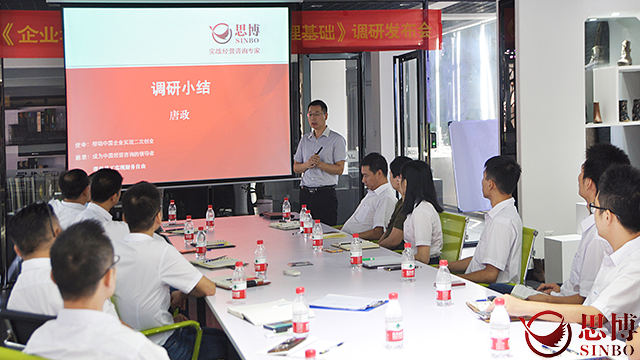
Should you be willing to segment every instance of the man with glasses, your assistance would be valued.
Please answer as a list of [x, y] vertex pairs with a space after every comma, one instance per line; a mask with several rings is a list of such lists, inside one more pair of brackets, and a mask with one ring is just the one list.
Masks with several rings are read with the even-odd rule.
[[[11, 292], [7, 305], [7, 309], [54, 316], [63, 308], [63, 300], [57, 287], [51, 279], [50, 250], [61, 230], [58, 220], [49, 205], [43, 202], [39, 202], [30, 205], [18, 211], [9, 221], [7, 225], [7, 232], [8, 238], [13, 240], [16, 253], [23, 258], [21, 272]], [[102, 310], [114, 316], [118, 316], [112, 303], [108, 299], [103, 302]]]
[[52, 199], [49, 203], [53, 209], [59, 221], [61, 229], [65, 229], [75, 222], [75, 218], [85, 209], [85, 205], [91, 200], [90, 183], [89, 178], [85, 171], [80, 169], [72, 169], [60, 175], [58, 183], [63, 196], [63, 200]]
[[[611, 254], [612, 250], [608, 242], [599, 236], [595, 224], [595, 215], [590, 210], [590, 215], [581, 222], [582, 234], [580, 242], [572, 263], [570, 277], [563, 283], [561, 287], [554, 283], [550, 284], [541, 284], [537, 290], [547, 293], [529, 296], [527, 300], [557, 303], [582, 304], [588, 295], [590, 291], [603, 259], [606, 254]], [[578, 179], [579, 194], [589, 205], [595, 201], [601, 176], [611, 166], [616, 164], [625, 165], [631, 164], [628, 156], [620, 149], [610, 144], [595, 144], [586, 151], [586, 159], [582, 166]]]
[[[216, 291], [215, 284], [189, 263], [177, 249], [164, 241], [153, 237], [155, 230], [161, 226], [162, 218], [160, 193], [154, 185], [146, 182], [140, 182], [127, 190], [122, 197], [124, 220], [131, 230], [122, 240], [112, 242], [117, 254], [122, 257], [118, 265], [118, 275], [115, 293], [115, 302], [122, 320], [134, 329], [141, 330], [167, 325], [187, 319], [183, 316], [173, 317], [169, 310], [170, 306], [180, 308], [187, 296], [201, 297], [214, 295]], [[195, 338], [195, 330], [191, 327], [152, 336], [149, 338], [157, 344], [165, 347], [172, 359], [190, 359]], [[199, 359], [209, 359], [226, 358], [227, 339], [222, 330], [204, 328]], [[170, 287], [178, 290], [170, 293]]]
[[100, 311], [103, 303], [109, 299], [114, 292], [116, 285], [116, 270], [115, 266], [118, 261], [110, 241], [97, 221], [85, 221], [73, 225], [60, 235], [51, 248], [51, 274], [64, 300], [64, 308], [60, 310], [56, 319], [47, 322], [33, 333], [23, 352], [53, 359], [169, 359], [166, 350], [155, 344], [140, 333], [125, 326], [115, 318]]
[[309, 103], [307, 117], [312, 131], [301, 138], [294, 156], [294, 172], [302, 175], [300, 194], [300, 204], [306, 204], [314, 219], [320, 219], [323, 223], [333, 226], [337, 224], [337, 216], [338, 202], [335, 187], [338, 183], [338, 178], [343, 172], [346, 159], [346, 141], [342, 136], [328, 127], [326, 123], [328, 116], [327, 104], [320, 100], [316, 100]]
[[[595, 201], [589, 205], [594, 214], [598, 234], [611, 245], [613, 253], [605, 255], [592, 287], [583, 304], [554, 304], [520, 300], [508, 295], [504, 295], [506, 310], [513, 316], [532, 316], [542, 311], [554, 311], [562, 315], [565, 322], [582, 323], [585, 319], [604, 317], [607, 322], [604, 326], [611, 330], [613, 323], [619, 323], [625, 315], [639, 316], [640, 310], [640, 171], [629, 165], [613, 165], [601, 176]], [[543, 315], [539, 319], [559, 322], [559, 318], [553, 315]]]

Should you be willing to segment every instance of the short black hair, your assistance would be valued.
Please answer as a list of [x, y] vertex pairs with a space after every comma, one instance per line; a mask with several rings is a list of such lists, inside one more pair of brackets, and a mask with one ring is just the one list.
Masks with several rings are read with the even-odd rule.
[[73, 169], [61, 174], [59, 178], [59, 186], [61, 191], [64, 198], [65, 199], [75, 200], [79, 198], [90, 183], [89, 178], [87, 174], [84, 170], [80, 169]]
[[495, 156], [489, 159], [485, 163], [485, 169], [486, 179], [494, 181], [499, 191], [505, 194], [512, 194], [515, 189], [521, 173], [521, 166], [512, 158], [507, 156], [501, 155], [499, 156]]
[[325, 102], [321, 100], [317, 99], [319, 100], [315, 100], [308, 104], [307, 112], [311, 106], [320, 106], [321, 109], [325, 114], [328, 113], [328, 108]]
[[583, 170], [583, 179], [590, 178], [593, 182], [597, 190], [602, 175], [610, 166], [616, 164], [625, 165], [629, 165], [630, 163], [629, 157], [622, 150], [611, 144], [600, 143], [589, 147], [586, 151], [586, 159], [582, 166]]
[[640, 232], [640, 171], [630, 165], [613, 165], [603, 173], [600, 179], [600, 185], [598, 193], [599, 206], [608, 209], [617, 216], [622, 226], [633, 234]]
[[93, 202], [102, 203], [106, 201], [115, 194], [121, 191], [123, 178], [119, 172], [115, 170], [104, 168], [106, 169], [101, 169], [95, 172], [91, 175], [91, 197]]
[[7, 236], [14, 241], [23, 256], [28, 256], [37, 250], [44, 244], [48, 244], [55, 239], [54, 224], [59, 224], [58, 220], [49, 204], [42, 202], [37, 202], [23, 208], [16, 212], [9, 220], [7, 224]]
[[64, 300], [76, 300], [92, 296], [95, 292], [100, 281], [114, 261], [114, 252], [113, 247], [101, 224], [95, 220], [88, 220], [74, 224], [61, 233], [53, 245], [50, 252], [50, 258], [52, 270], [52, 276], [57, 285]]
[[401, 170], [404, 164], [405, 164], [410, 162], [414, 160], [410, 158], [405, 156], [398, 156], [390, 163], [389, 168], [393, 176], [400, 176], [401, 174]]
[[438, 202], [435, 188], [430, 167], [423, 161], [417, 160], [406, 163], [401, 170], [402, 179], [407, 181], [406, 191], [403, 204], [400, 212], [405, 215], [412, 213], [413, 209], [423, 201], [429, 201], [438, 213], [445, 211]]
[[161, 195], [157, 188], [152, 184], [143, 181], [136, 184], [127, 190], [122, 197], [122, 204], [125, 220], [128, 225], [131, 232], [145, 231], [151, 228], [154, 223], [155, 217], [161, 209]]
[[386, 160], [381, 154], [374, 152], [367, 155], [361, 160], [360, 165], [361, 167], [368, 166], [371, 172], [375, 174], [380, 169], [386, 178], [388, 171], [388, 165]]

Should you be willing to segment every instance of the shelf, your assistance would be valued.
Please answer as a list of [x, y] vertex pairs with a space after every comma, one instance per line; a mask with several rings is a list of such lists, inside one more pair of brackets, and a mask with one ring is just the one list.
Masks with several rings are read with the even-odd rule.
[[629, 66], [618, 66], [618, 71], [622, 73], [627, 72], [635, 72], [640, 71], [640, 65], [633, 65]]
[[634, 126], [638, 126], [640, 125], [640, 121], [631, 121], [627, 122], [609, 123], [599, 123], [593, 124], [595, 123], [590, 123], [586, 124], [586, 128], [596, 128], [617, 127]]

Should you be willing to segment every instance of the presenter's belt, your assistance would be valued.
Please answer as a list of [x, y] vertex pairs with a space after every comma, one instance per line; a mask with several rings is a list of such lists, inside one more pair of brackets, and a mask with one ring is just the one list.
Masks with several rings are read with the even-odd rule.
[[335, 185], [331, 185], [329, 186], [313, 187], [301, 186], [301, 189], [305, 190], [310, 193], [313, 194], [317, 192], [326, 191], [326, 190], [335, 189]]

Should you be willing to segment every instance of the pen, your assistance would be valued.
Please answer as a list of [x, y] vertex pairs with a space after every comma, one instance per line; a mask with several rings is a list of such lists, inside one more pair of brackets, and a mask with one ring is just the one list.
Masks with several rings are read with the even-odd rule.
[[477, 299], [479, 300], [475, 300], [475, 302], [486, 302], [490, 300], [487, 299]]
[[543, 348], [549, 351], [550, 351], [550, 352], [555, 354], [557, 351], [545, 345], [542, 345], [542, 349]]
[[321, 355], [326, 353], [334, 348], [336, 348], [344, 344], [344, 342], [341, 342], [328, 348], [318, 353]]
[[222, 259], [226, 257], [227, 257], [227, 255], [223, 255], [216, 258], [207, 260], [206, 261], [206, 262], [210, 262]]
[[578, 355], [582, 355], [580, 353], [574, 350], [567, 348], [566, 351], [567, 351], [574, 354]]
[[373, 257], [371, 258], [363, 258], [362, 261], [368, 261], [375, 260], [375, 258]]
[[315, 155], [319, 155], [319, 154], [323, 149], [323, 147], [320, 147], [316, 153], [315, 154]]

